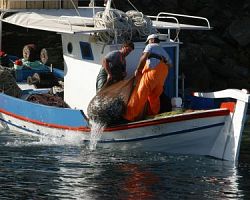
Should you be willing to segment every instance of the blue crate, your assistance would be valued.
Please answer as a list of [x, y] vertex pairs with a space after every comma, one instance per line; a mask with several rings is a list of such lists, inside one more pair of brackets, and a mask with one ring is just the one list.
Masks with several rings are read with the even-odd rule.
[[35, 73], [41, 73], [50, 71], [48, 70], [42, 70], [26, 69], [22, 69], [20, 70], [16, 70], [15, 73], [15, 77], [17, 82], [19, 82], [26, 81], [28, 76], [32, 76]]

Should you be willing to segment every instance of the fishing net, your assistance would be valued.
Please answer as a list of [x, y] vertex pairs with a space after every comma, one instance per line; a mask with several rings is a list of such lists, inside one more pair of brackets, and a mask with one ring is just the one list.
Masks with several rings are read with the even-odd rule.
[[118, 82], [111, 85], [107, 85], [96, 94], [96, 95], [90, 102], [87, 109], [87, 113], [90, 120], [103, 125], [106, 126], [114, 125], [119, 123], [125, 110], [127, 104], [132, 90], [133, 88], [134, 81], [134, 77], [127, 80], [123, 80]]
[[63, 99], [58, 96], [53, 95], [49, 94], [31, 94], [31, 96], [30, 94], [26, 100], [30, 102], [46, 105], [51, 106], [65, 108], [69, 108], [69, 107], [63, 100]]
[[15, 97], [20, 97], [21, 95], [21, 90], [18, 86], [15, 79], [12, 74], [11, 71], [1, 66], [0, 67], [0, 92], [2, 92], [8, 95]]

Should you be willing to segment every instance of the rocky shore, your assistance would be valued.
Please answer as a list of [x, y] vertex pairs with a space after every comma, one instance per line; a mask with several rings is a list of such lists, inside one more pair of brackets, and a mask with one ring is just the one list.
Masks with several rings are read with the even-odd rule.
[[[208, 18], [213, 29], [209, 31], [181, 31], [179, 34], [180, 41], [184, 43], [181, 45], [180, 64], [180, 70], [185, 76], [185, 85], [193, 90], [209, 91], [228, 88], [245, 88], [250, 89], [250, 78], [249, 74], [250, 68], [250, 0], [222, 0], [218, 1], [214, 0], [147, 0], [131, 0], [135, 7], [146, 14], [155, 15], [161, 11], [200, 16]], [[17, 27], [13, 28], [6, 25], [3, 28], [4, 33], [3, 42], [3, 48], [8, 52], [13, 52], [20, 56], [23, 46], [28, 43], [36, 43], [38, 36], [40, 41], [38, 46], [45, 47], [51, 49], [50, 58], [55, 66], [62, 65], [61, 48], [60, 39], [59, 35], [44, 32], [40, 32], [29, 30], [29, 38], [23, 37], [28, 30]], [[114, 0], [114, 5], [118, 8], [124, 10], [133, 8], [125, 1]], [[22, 40], [17, 39], [21, 34]]]
[[[219, 89], [232, 88], [245, 88], [250, 89], [250, 78], [249, 74], [250, 68], [250, 0], [219, 0], [221, 1], [213, 0], [142, 0], [131, 0], [137, 9], [145, 13], [145, 14], [156, 15], [160, 12], [168, 12], [184, 14], [188, 15], [201, 16], [209, 19], [210, 23], [213, 28], [209, 31], [181, 31], [179, 35], [180, 41], [184, 43], [181, 45], [180, 64], [181, 72], [185, 73], [186, 81], [186, 86], [196, 90], [210, 91]], [[122, 1], [117, 0], [115, 3], [117, 7], [129, 9], [129, 7]]]

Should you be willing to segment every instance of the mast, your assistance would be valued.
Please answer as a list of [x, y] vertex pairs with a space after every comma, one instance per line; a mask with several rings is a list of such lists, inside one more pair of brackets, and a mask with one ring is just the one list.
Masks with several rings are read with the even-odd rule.
[[111, 4], [112, 0], [106, 0], [106, 7], [104, 13], [104, 15], [110, 10], [111, 6]]
[[92, 6], [93, 10], [93, 18], [95, 15], [95, 0], [91, 0], [89, 4], [89, 8], [90, 7]]

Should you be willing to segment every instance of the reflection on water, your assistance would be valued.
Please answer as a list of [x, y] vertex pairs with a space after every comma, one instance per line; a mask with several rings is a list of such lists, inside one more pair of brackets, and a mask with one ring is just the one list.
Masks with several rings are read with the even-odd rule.
[[[137, 199], [246, 199], [250, 197], [248, 190], [249, 186], [249, 176], [250, 165], [249, 160], [240, 159], [239, 166], [236, 168], [229, 163], [222, 161], [201, 156], [171, 155], [158, 153], [123, 151], [115, 151], [103, 149], [97, 147], [95, 151], [90, 150], [88, 146], [80, 145], [74, 145], [68, 141], [63, 142], [61, 141], [57, 144], [48, 143], [35, 137], [28, 136], [1, 131], [0, 134], [0, 199], [87, 199], [120, 199], [124, 200]], [[249, 156], [249, 146], [244, 150]]]
[[[122, 172], [126, 174], [125, 178], [122, 182], [122, 189], [123, 193], [127, 200], [128, 199], [153, 199], [157, 198], [153, 188], [155, 186], [160, 183], [160, 177], [153, 173], [149, 171], [142, 169], [141, 168], [138, 164], [128, 164], [128, 163], [120, 166], [121, 173]], [[123, 195], [122, 197], [118, 199], [123, 199]]]

